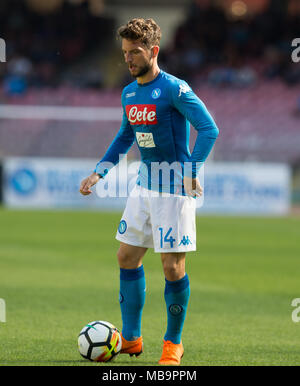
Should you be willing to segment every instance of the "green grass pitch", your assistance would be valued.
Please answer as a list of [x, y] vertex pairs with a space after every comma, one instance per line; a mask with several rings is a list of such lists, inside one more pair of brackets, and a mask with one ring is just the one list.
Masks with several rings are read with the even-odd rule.
[[[85, 360], [79, 355], [77, 347], [77, 335], [85, 324], [94, 320], [108, 320], [121, 329], [121, 317], [118, 300], [119, 276], [116, 254], [118, 243], [114, 238], [120, 217], [118, 213], [42, 211], [16, 211], [0, 209], [0, 297], [6, 301], [6, 323], [0, 323], [0, 365], [43, 365], [102, 366]], [[293, 217], [275, 218], [243, 217], [206, 217], [198, 216], [197, 221], [198, 251], [187, 255], [187, 268], [191, 285], [191, 296], [183, 334], [185, 353], [181, 365], [300, 365], [300, 324], [292, 321], [292, 300], [300, 297], [300, 218]], [[124, 355], [118, 356], [111, 366], [146, 365], [156, 365], [161, 355], [162, 340], [166, 324], [165, 302], [163, 297], [164, 279], [159, 255], [149, 250], [144, 259], [147, 287], [146, 303], [144, 308], [142, 331], [144, 339], [144, 354], [137, 359]]]

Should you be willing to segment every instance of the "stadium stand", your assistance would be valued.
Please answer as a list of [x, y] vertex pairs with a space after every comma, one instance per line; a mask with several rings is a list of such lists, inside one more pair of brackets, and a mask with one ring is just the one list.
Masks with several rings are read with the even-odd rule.
[[[300, 117], [297, 111], [297, 103], [300, 91], [296, 88], [291, 88], [278, 80], [273, 82], [264, 81], [253, 87], [245, 89], [213, 88], [209, 85], [204, 85], [197, 89], [197, 94], [206, 103], [216, 120], [221, 130], [216, 146], [215, 159], [231, 161], [241, 160], [280, 161], [292, 163], [299, 157], [300, 131]], [[106, 117], [103, 121], [100, 114], [94, 121], [50, 119], [1, 119], [0, 132], [1, 155], [6, 156], [13, 155], [83, 157], [98, 157], [102, 154], [117, 132], [120, 122], [113, 115], [110, 122]], [[115, 106], [117, 109], [120, 105], [120, 91], [110, 91], [76, 90], [60, 88], [53, 90], [34, 90], [21, 99], [14, 97], [9, 101], [17, 106], [40, 106], [71, 106], [75, 108], [90, 107], [99, 108]], [[191, 137], [191, 143], [195, 138], [195, 133], [193, 129]]]
[[[282, 161], [294, 164], [299, 160], [300, 139], [299, 126], [300, 122], [299, 103], [300, 65], [291, 62], [291, 39], [300, 35], [300, 2], [296, 0], [281, 1], [269, 0], [258, 2], [234, 2], [249, 5], [257, 4], [258, 9], [241, 17], [243, 9], [235, 10], [222, 7], [215, 5], [223, 3], [206, 0], [193, 0], [187, 12], [186, 20], [175, 31], [173, 44], [161, 51], [160, 61], [162, 68], [189, 81], [201, 99], [206, 103], [220, 127], [220, 135], [215, 148], [215, 159], [231, 161], [239, 160]], [[114, 33], [115, 21], [102, 13], [95, 15], [91, 11], [88, 1], [61, 1], [58, 9], [47, 14], [40, 14], [28, 6], [32, 1], [2, 0], [0, 8], [0, 35], [6, 36], [8, 51], [8, 63], [0, 66], [0, 156], [29, 156], [100, 157], [118, 130], [119, 123], [113, 115], [111, 121], [101, 118], [101, 107], [120, 107], [120, 89], [123, 84], [131, 80], [124, 75], [122, 83], [117, 83], [114, 88], [107, 88], [102, 81], [101, 67], [93, 67], [95, 57], [109, 55], [109, 46], [115, 55]], [[46, 115], [37, 119], [9, 119], [2, 114], [6, 105], [21, 106], [33, 106], [41, 112], [40, 106], [92, 107], [99, 108], [98, 118], [86, 120], [72, 120], [50, 119]], [[116, 67], [110, 66], [112, 72], [123, 71], [116, 62]], [[192, 130], [191, 144], [196, 136]], [[134, 148], [132, 158], [137, 154]]]
[[[6, 66], [0, 65], [0, 77], [7, 92], [13, 94], [21, 94], [31, 87], [56, 87], [63, 82], [82, 87], [101, 87], [102, 76], [100, 67], [91, 67], [90, 63], [86, 64], [87, 60], [100, 50], [104, 50], [112, 44], [114, 37], [112, 32], [115, 28], [115, 20], [105, 15], [96, 13], [88, 1], [68, 1], [42, 2], [30, 0], [2, 0], [0, 7], [0, 36], [5, 37], [8, 61]], [[52, 9], [44, 8], [47, 3], [57, 4], [56, 8]], [[71, 71], [77, 63], [82, 71], [75, 73]]]
[[[215, 71], [211, 74], [215, 81], [236, 85], [241, 71], [246, 75], [250, 76], [249, 82], [254, 79], [257, 71], [264, 69], [264, 76], [270, 79], [279, 77], [289, 84], [294, 84], [300, 81], [300, 73], [299, 66], [294, 66], [291, 60], [291, 41], [300, 34], [300, 4], [298, 0], [282, 1], [275, 0], [255, 2], [226, 2], [232, 4], [231, 8], [220, 8], [220, 2], [205, 0], [194, 0], [191, 5], [188, 15], [184, 23], [180, 24], [175, 32], [174, 43], [163, 54], [163, 60], [170, 71], [192, 82], [201, 75], [207, 76], [211, 67]], [[243, 17], [237, 17], [237, 13], [240, 15], [247, 10], [239, 7], [248, 6], [255, 3], [260, 4], [260, 13], [249, 12]], [[245, 85], [242, 78], [241, 85]]]

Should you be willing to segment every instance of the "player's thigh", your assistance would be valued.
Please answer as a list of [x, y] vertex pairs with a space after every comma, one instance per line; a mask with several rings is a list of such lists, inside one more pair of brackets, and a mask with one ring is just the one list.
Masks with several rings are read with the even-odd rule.
[[161, 253], [161, 258], [164, 274], [167, 280], [172, 281], [179, 280], [185, 276], [185, 259], [186, 255], [185, 252], [170, 252], [168, 253]]
[[155, 252], [162, 253], [182, 253], [196, 250], [196, 224], [195, 220], [196, 202], [192, 197], [174, 195], [169, 197], [160, 197], [151, 199], [151, 218], [153, 239]]
[[130, 194], [127, 200], [126, 206], [121, 219], [116, 236], [116, 239], [122, 243], [138, 247], [147, 248], [153, 248], [153, 240], [149, 209], [148, 198], [144, 197], [142, 188], [140, 186], [136, 185]]
[[120, 268], [127, 269], [134, 269], [140, 267], [142, 264], [142, 260], [147, 250], [147, 248], [130, 245], [122, 242], [121, 241], [119, 249], [117, 253], [118, 261]]

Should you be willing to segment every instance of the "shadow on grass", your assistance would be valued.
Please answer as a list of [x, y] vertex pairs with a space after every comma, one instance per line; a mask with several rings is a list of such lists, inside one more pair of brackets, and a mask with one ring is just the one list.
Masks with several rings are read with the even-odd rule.
[[115, 367], [120, 366], [156, 366], [156, 364], [152, 362], [134, 362], [130, 360], [127, 361], [117, 362], [118, 361], [101, 363], [84, 360], [45, 360], [25, 360], [22, 359], [18, 360], [0, 360], [0, 365], [3, 366], [8, 365], [17, 366], [21, 366], [48, 365], [46, 364], [59, 366], [70, 365], [79, 366], [81, 365], [102, 367], [103, 366]]

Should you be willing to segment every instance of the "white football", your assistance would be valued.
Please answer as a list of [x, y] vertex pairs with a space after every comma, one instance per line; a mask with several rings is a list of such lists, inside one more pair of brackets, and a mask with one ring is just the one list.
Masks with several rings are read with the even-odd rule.
[[113, 360], [116, 356], [120, 353], [122, 344], [121, 336], [117, 328], [112, 324], [108, 322], [104, 321], [93, 321], [84, 326], [80, 332], [78, 338], [78, 346], [81, 356], [88, 360], [100, 362], [105, 362]]

